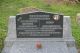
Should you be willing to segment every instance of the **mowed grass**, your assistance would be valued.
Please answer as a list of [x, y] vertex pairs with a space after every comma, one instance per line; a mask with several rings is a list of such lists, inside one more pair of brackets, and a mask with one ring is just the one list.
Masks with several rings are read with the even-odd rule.
[[67, 4], [63, 5], [57, 5], [55, 4], [49, 5], [40, 0], [0, 0], [0, 48], [4, 47], [2, 46], [3, 44], [2, 43], [5, 38], [7, 35], [7, 34], [8, 20], [9, 16], [15, 16], [18, 12], [19, 14], [19, 12], [21, 8], [30, 7], [34, 7], [42, 9], [45, 11], [47, 11], [55, 13], [61, 13], [65, 15], [71, 16], [71, 19], [72, 23], [71, 21], [72, 34], [74, 37], [76, 41], [78, 49], [79, 47], [80, 49], [80, 28], [76, 21], [76, 14], [79, 13], [80, 13], [80, 4], [72, 5], [65, 5]]

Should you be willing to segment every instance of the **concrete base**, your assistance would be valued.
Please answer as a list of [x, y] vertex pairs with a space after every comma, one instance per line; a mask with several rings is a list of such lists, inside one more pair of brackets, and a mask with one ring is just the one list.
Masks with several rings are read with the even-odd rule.
[[[39, 40], [40, 41], [44, 43], [43, 45], [46, 45], [51, 47], [52, 48], [54, 49], [49, 49], [49, 47], [46, 49], [49, 50], [49, 52], [49, 53], [50, 53], [50, 51], [52, 51], [51, 53], [77, 53], [77, 51], [75, 45], [75, 41], [73, 37], [72, 36], [71, 26], [69, 25], [71, 25], [70, 22], [70, 17], [68, 16], [64, 16], [63, 27], [63, 38], [35, 38], [37, 39], [33, 38], [17, 38], [16, 33], [16, 27], [15, 16], [10, 16], [8, 28], [8, 36], [6, 38], [4, 43], [5, 45], [3, 50], [2, 53], [26, 53], [26, 52], [29, 53], [34, 53], [32, 52], [37, 53], [35, 52], [39, 53], [37, 52], [42, 53], [48, 53], [48, 52], [48, 51], [44, 51], [45, 49], [39, 52], [40, 51], [36, 52], [38, 51], [34, 52], [35, 50], [34, 51], [30, 48], [30, 50], [33, 52], [28, 51], [30, 52], [28, 52], [24, 50], [28, 48], [26, 47], [30, 47], [28, 45], [33, 46], [29, 44], [33, 44], [34, 46], [33, 42], [34, 43]], [[23, 51], [20, 52], [19, 48], [20, 49]], [[54, 46], [51, 46], [49, 45], [51, 44]], [[51, 42], [50, 44], [48, 42]], [[56, 47], [56, 51], [55, 49]]]
[[42, 43], [42, 48], [40, 49], [36, 48], [35, 45], [36, 42], [34, 41], [35, 42], [31, 41], [33, 42], [27, 42], [26, 44], [24, 41], [22, 45], [21, 42], [16, 42], [13, 46], [10, 52], [11, 53], [69, 53], [68, 50], [68, 49], [65, 42], [58, 42], [48, 41], [44, 41], [40, 42]]

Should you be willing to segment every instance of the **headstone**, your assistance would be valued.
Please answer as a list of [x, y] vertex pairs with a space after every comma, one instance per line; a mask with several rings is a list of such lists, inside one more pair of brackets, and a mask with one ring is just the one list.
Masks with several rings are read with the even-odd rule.
[[3, 49], [2, 53], [27, 53], [25, 52], [30, 53], [77, 53], [77, 51], [75, 45], [75, 41], [73, 37], [72, 38], [72, 34], [70, 24], [70, 17], [68, 16], [64, 16], [60, 14], [56, 14], [48, 12], [36, 11], [32, 12], [29, 12], [24, 14], [23, 12], [23, 14], [19, 14], [15, 16], [10, 16], [8, 30], [8, 35], [5, 40], [4, 43], [5, 45]]
[[33, 11], [33, 13], [18, 15], [16, 17], [16, 27], [17, 37], [20, 38], [34, 38], [32, 37], [37, 38], [35, 37], [40, 38], [62, 38], [63, 36], [63, 16], [61, 15], [48, 13], [42, 12], [36, 12], [34, 13]]

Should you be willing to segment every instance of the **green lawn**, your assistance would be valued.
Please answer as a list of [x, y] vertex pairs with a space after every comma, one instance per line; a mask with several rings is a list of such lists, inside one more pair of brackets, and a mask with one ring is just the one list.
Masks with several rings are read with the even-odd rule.
[[77, 44], [77, 48], [78, 46], [80, 49], [80, 28], [76, 22], [76, 14], [80, 12], [80, 4], [74, 5], [58, 5], [52, 4], [54, 5], [49, 5], [45, 3], [40, 0], [35, 0], [37, 1], [33, 0], [0, 0], [0, 47], [2, 47], [2, 43], [6, 36], [7, 30], [8, 17], [14, 15], [16, 15], [18, 12], [19, 14], [20, 8], [29, 7], [36, 7], [42, 9], [46, 11], [48, 11], [56, 13], [64, 13], [62, 14], [71, 16], [72, 23], [71, 28], [72, 26], [72, 32]]

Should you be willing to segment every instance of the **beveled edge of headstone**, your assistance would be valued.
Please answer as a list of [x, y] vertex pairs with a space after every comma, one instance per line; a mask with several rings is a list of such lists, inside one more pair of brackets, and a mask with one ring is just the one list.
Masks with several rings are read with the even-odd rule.
[[45, 11], [31, 11], [33, 12], [22, 13], [16, 14], [18, 15], [27, 14], [32, 13], [41, 12], [53, 14], [65, 15], [61, 13], [60, 14], [58, 13], [49, 12]]
[[45, 11], [41, 9], [33, 7], [25, 7], [27, 8], [22, 8], [21, 12], [18, 14], [17, 15], [27, 14], [31, 13], [40, 12], [49, 13], [54, 14], [65, 15], [61, 13], [56, 13]]

